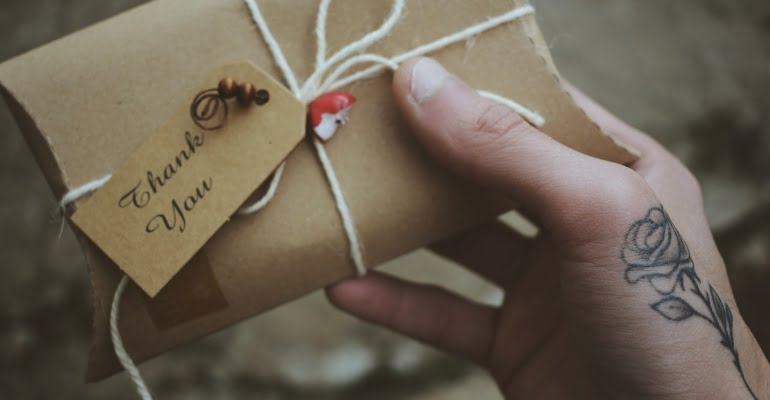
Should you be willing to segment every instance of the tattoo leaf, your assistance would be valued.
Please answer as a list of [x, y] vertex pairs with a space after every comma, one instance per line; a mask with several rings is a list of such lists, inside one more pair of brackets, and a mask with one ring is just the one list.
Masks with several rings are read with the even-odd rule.
[[673, 321], [681, 321], [691, 317], [695, 314], [694, 310], [687, 302], [680, 298], [675, 296], [669, 296], [656, 303], [652, 304], [651, 307], [667, 319]]
[[733, 317], [730, 309], [721, 299], [721, 298], [711, 285], [709, 285], [709, 296], [710, 302], [709, 306], [711, 309], [715, 319], [714, 322], [722, 337], [722, 344], [728, 348], [733, 348], [734, 344], [733, 331]]

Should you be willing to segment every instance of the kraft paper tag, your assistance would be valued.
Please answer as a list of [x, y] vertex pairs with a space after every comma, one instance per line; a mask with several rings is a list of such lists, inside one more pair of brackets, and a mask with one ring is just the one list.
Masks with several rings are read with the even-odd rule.
[[[305, 136], [305, 106], [283, 86], [251, 63], [242, 63], [217, 69], [186, 99], [171, 119], [143, 144], [113, 176], [105, 186], [97, 191], [73, 217], [73, 222], [151, 297], [155, 296], [168, 282], [201, 248], [287, 156]], [[235, 99], [221, 100], [213, 90], [224, 76], [239, 82], [248, 82], [269, 92], [269, 101], [263, 105], [240, 106]]]

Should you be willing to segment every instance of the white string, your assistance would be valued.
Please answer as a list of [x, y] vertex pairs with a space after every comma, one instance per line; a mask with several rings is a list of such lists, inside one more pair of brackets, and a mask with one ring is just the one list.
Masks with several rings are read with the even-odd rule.
[[[307, 105], [319, 94], [345, 86], [357, 81], [368, 78], [386, 69], [396, 70], [400, 63], [410, 58], [437, 50], [466, 39], [497, 26], [533, 13], [535, 8], [528, 5], [514, 9], [506, 13], [441, 38], [435, 41], [389, 58], [374, 54], [363, 54], [346, 58], [387, 36], [399, 20], [404, 7], [405, 0], [395, 0], [390, 15], [380, 27], [344, 47], [328, 59], [325, 58], [327, 46], [325, 34], [330, 0], [320, 0], [316, 26], [317, 50], [315, 61], [315, 70], [301, 88], [278, 43], [275, 39], [255, 0], [244, 0], [291, 92]], [[349, 245], [349, 254], [358, 275], [366, 274], [361, 245], [352, 216], [330, 159], [321, 141], [314, 137], [313, 144], [333, 195]], [[110, 317], [110, 329], [116, 356], [136, 386], [138, 395], [144, 400], [152, 400], [151, 395], [136, 366], [124, 348], [118, 325], [120, 302], [129, 278], [124, 275], [118, 285], [113, 298]], [[265, 195], [253, 204], [239, 210], [238, 214], [251, 214], [263, 209], [274, 197], [285, 167], [284, 161], [275, 171]], [[542, 116], [507, 98], [485, 91], [479, 91], [481, 95], [508, 106], [538, 127], [545, 122]], [[61, 200], [60, 207], [64, 208], [69, 204], [103, 186], [112, 177], [108, 175], [71, 190]], [[352, 67], [363, 63], [376, 63], [372, 67], [356, 72], [345, 78], [338, 79]], [[335, 64], [345, 60], [317, 87], [317, 83]]]
[[237, 213], [241, 215], [247, 215], [255, 213], [264, 208], [274, 197], [281, 179], [286, 163], [284, 160], [275, 171], [270, 181], [268, 189], [263, 197], [251, 205], [240, 208]]
[[91, 181], [68, 192], [63, 196], [59, 203], [59, 207], [63, 212], [67, 206], [85, 195], [89, 194], [105, 185], [113, 175], [109, 174], [95, 180]]
[[87, 183], [68, 192], [63, 196], [58, 205], [58, 211], [60, 212], [61, 220], [59, 228], [58, 237], [59, 241], [62, 238], [66, 221], [67, 206], [82, 197], [96, 190], [104, 185], [113, 176], [109, 174]]
[[545, 123], [545, 119], [542, 115], [527, 108], [507, 98], [491, 92], [482, 90], [478, 90], [478, 92], [481, 96], [506, 106], [510, 108], [532, 124], [537, 127], [542, 127]]
[[[327, 60], [319, 67], [314, 71], [302, 87], [302, 93], [307, 93], [316, 83], [329, 68], [350, 55], [369, 46], [388, 35], [398, 21], [404, 8], [405, 0], [394, 0], [390, 16], [386, 20], [378, 29], [367, 34], [360, 39], [344, 47]], [[326, 48], [326, 37], [319, 38], [319, 43]]]
[[313, 141], [319, 160], [322, 166], [335, 199], [335, 203], [343, 225], [349, 244], [349, 254], [356, 270], [357, 276], [362, 276], [366, 274], [366, 267], [363, 258], [361, 246], [352, 216], [337, 178], [334, 169], [322, 143], [318, 138], [314, 138]]
[[275, 39], [264, 18], [255, 0], [244, 0], [251, 13], [252, 17], [260, 31], [263, 38], [274, 56], [274, 60], [279, 67], [283, 74], [289, 88], [296, 96], [301, 92], [295, 76], [278, 43]]
[[329, 91], [331, 87], [335, 84], [343, 73], [356, 65], [366, 63], [377, 63], [392, 70], [398, 69], [398, 64], [394, 62], [390, 59], [380, 55], [374, 54], [362, 54], [350, 58], [341, 64], [333, 71], [319, 88], [313, 97]]
[[128, 374], [131, 380], [134, 384], [138, 395], [142, 400], [152, 400], [152, 396], [137, 367], [125, 349], [119, 330], [118, 321], [120, 310], [120, 305], [122, 297], [129, 280], [126, 274], [121, 279], [114, 293], [110, 314], [110, 331], [114, 349], [120, 363]]
[[316, 24], [316, 35], [317, 51], [316, 56], [315, 69], [320, 69], [325, 60], [327, 44], [326, 39], [326, 26], [328, 11], [331, 0], [322, 0], [319, 7]]
[[[394, 63], [398, 64], [411, 58], [429, 53], [467, 39], [471, 37], [505, 23], [514, 21], [530, 14], [534, 13], [534, 8], [530, 5], [519, 7], [501, 15], [491, 18], [485, 22], [471, 26], [463, 30], [443, 37], [431, 42], [395, 56], [390, 59]], [[335, 90], [348, 85], [359, 80], [368, 78], [383, 70], [383, 65], [376, 65], [367, 69], [358, 72], [346, 78], [340, 80], [329, 87], [329, 90]]]
[[[275, 39], [255, 0], [245, 0], [254, 21], [261, 33], [263, 38], [272, 54], [274, 60], [279, 67], [289, 88], [296, 97], [301, 98], [301, 91], [295, 75], [288, 62], [279, 44]], [[270, 179], [270, 183], [267, 191], [264, 196], [251, 205], [241, 208], [237, 214], [246, 215], [256, 213], [268, 205], [275, 195], [282, 176], [285, 165], [285, 160], [276, 170]], [[319, 16], [317, 20], [316, 34], [318, 37], [325, 36], [326, 21], [330, 0], [322, 0], [319, 6]], [[325, 56], [326, 46], [325, 39], [323, 45], [318, 47], [316, 61], [317, 62]]]

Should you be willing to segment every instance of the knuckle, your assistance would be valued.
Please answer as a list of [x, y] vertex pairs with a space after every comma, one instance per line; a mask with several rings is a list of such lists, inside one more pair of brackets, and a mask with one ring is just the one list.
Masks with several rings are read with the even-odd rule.
[[646, 170], [642, 173], [650, 182], [655, 191], [664, 199], [676, 199], [681, 202], [686, 202], [690, 208], [701, 211], [703, 211], [703, 193], [701, 185], [697, 177], [680, 160], [670, 153], [664, 153], [647, 160], [648, 166]]
[[656, 202], [654, 193], [644, 178], [633, 170], [623, 166], [617, 166], [613, 165], [613, 172], [608, 175], [607, 181], [603, 186], [604, 190], [601, 192], [604, 194], [603, 205], [617, 209], [624, 209], [630, 206], [634, 206], [642, 202], [649, 203], [650, 201]]
[[573, 195], [563, 203], [562, 211], [553, 222], [554, 226], [558, 226], [561, 240], [583, 246], [586, 232], [591, 232], [591, 245], [600, 245], [604, 239], [615, 240], [619, 221], [626, 221], [629, 215], [637, 215], [640, 208], [648, 208], [652, 205], [659, 203], [652, 189], [643, 178], [631, 169], [617, 165], [606, 165], [605, 169], [596, 171], [591, 177], [583, 180], [573, 180], [572, 186], [566, 190]]
[[702, 200], [703, 195], [702, 188], [700, 183], [698, 179], [685, 165], [678, 161], [677, 160], [674, 172], [678, 178], [680, 184], [682, 188], [685, 192], [694, 196]]
[[476, 136], [491, 139], [523, 133], [528, 127], [527, 123], [520, 116], [504, 105], [492, 102], [483, 102], [479, 111], [471, 121], [466, 125], [466, 130], [472, 133]]
[[670, 180], [675, 183], [679, 193], [685, 195], [689, 198], [702, 198], [702, 189], [699, 181], [695, 175], [678, 158], [664, 150], [656, 156], [650, 157], [649, 162], [654, 165], [661, 171], [666, 171], [661, 173], [665, 173], [667, 177], [673, 178]]
[[612, 165], [603, 173], [599, 174], [582, 190], [583, 196], [581, 203], [593, 210], [601, 210], [602, 213], [610, 218], [614, 218], [627, 211], [635, 209], [642, 203], [646, 205], [657, 202], [654, 194], [644, 178], [631, 169], [616, 165]]
[[467, 117], [458, 121], [459, 134], [455, 136], [454, 147], [464, 155], [463, 167], [466, 174], [480, 183], [484, 183], [489, 174], [489, 170], [495, 170], [499, 164], [505, 164], [506, 156], [514, 152], [516, 148], [524, 145], [526, 135], [531, 127], [517, 114], [512, 111], [506, 106], [491, 102], [482, 102], [478, 108]]

